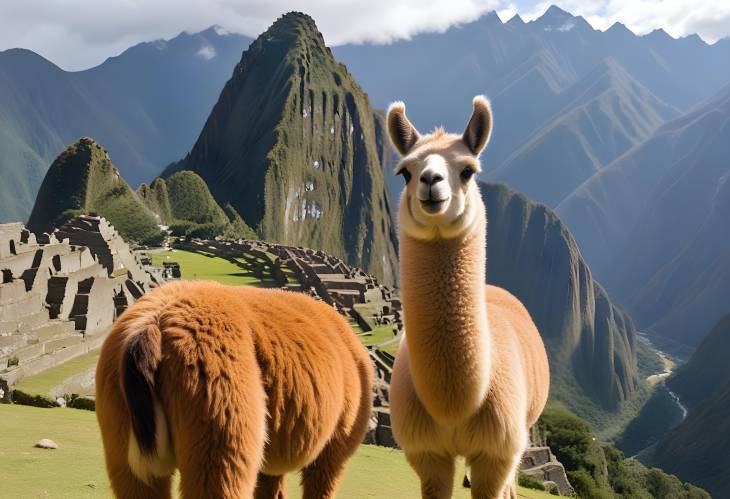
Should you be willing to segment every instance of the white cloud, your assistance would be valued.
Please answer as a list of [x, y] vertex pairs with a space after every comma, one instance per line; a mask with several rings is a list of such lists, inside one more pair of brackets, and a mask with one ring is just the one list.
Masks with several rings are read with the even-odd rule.
[[216, 57], [217, 54], [214, 46], [207, 44], [205, 44], [198, 50], [196, 54], [200, 57], [205, 60], [210, 60]]
[[242, 33], [254, 37], [261, 33], [280, 15], [290, 10], [300, 10], [313, 16], [329, 45], [368, 41], [384, 43], [401, 38], [407, 38], [421, 31], [442, 31], [454, 24], [469, 22], [490, 10], [496, 10], [504, 22], [518, 12], [526, 20], [538, 18], [552, 2], [571, 13], [584, 16], [596, 29], [605, 29], [618, 20], [640, 35], [660, 27], [676, 37], [697, 32], [710, 43], [730, 34], [730, 0], [695, 0], [690, 4], [682, 0], [448, 0], [184, 0], [0, 0], [0, 50], [15, 47], [30, 48], [66, 69], [78, 70], [92, 66], [138, 42], [173, 37], [182, 31], [196, 32], [217, 24], [226, 32]]
[[517, 7], [512, 3], [510, 3], [496, 12], [498, 16], [503, 23], [505, 23], [511, 19], [514, 15], [518, 13]]
[[182, 31], [198, 32], [216, 24], [226, 31], [240, 33], [255, 37], [266, 29], [281, 15], [289, 11], [296, 10], [311, 14], [329, 45], [369, 41], [384, 43], [400, 38], [407, 38], [420, 31], [443, 31], [453, 24], [468, 22], [497, 7], [500, 0], [347, 0], [184, 0], [30, 0], [0, 0], [0, 50], [15, 47], [30, 48], [68, 70], [83, 69], [100, 63], [107, 57], [118, 54], [126, 48], [139, 42], [173, 37]]

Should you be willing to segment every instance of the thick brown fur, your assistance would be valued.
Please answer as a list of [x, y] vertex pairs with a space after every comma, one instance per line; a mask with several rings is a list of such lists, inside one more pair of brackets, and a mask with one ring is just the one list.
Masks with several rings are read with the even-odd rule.
[[[401, 282], [406, 334], [398, 351], [391, 382], [391, 421], [396, 440], [405, 451], [407, 459], [421, 479], [422, 498], [439, 499], [452, 497], [455, 457], [464, 455], [471, 469], [471, 489], [474, 499], [515, 498], [515, 479], [521, 456], [528, 442], [528, 428], [536, 422], [545, 405], [549, 389], [549, 369], [543, 342], [526, 308], [505, 289], [486, 285], [486, 212], [473, 173], [479, 171], [478, 156], [488, 140], [492, 122], [490, 104], [481, 96], [474, 98], [474, 112], [463, 135], [450, 135], [440, 130], [425, 136], [400, 129], [390, 138], [405, 155], [396, 170], [408, 169], [406, 186], [401, 197], [399, 215]], [[409, 125], [401, 102], [389, 110], [389, 121]], [[402, 137], [420, 137], [411, 145]]]
[[181, 498], [284, 498], [283, 475], [301, 469], [304, 499], [335, 498], [335, 490], [345, 464], [364, 437], [371, 410], [373, 368], [366, 351], [344, 319], [332, 307], [304, 295], [291, 292], [227, 286], [209, 282], [177, 282], [161, 286], [141, 298], [118, 319], [103, 346], [96, 374], [96, 407], [103, 440], [107, 469], [115, 496], [122, 498], [170, 498], [170, 475], [179, 468]]

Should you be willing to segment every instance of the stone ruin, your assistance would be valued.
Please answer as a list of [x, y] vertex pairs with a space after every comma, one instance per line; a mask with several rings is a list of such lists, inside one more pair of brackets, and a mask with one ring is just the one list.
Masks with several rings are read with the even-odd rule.
[[143, 270], [132, 251], [105, 219], [98, 217], [82, 216], [70, 220], [53, 233], [36, 236], [19, 223], [0, 224], [0, 269], [2, 276], [0, 287], [0, 377], [7, 388], [23, 377], [32, 375], [99, 347], [106, 333], [118, 315], [156, 282]]
[[[201, 241], [197, 240], [187, 241], [180, 239], [173, 246], [185, 250], [212, 253], [245, 260], [253, 274], [262, 279], [273, 279], [265, 285], [288, 290], [307, 293], [331, 305], [344, 315], [354, 320], [366, 332], [371, 330], [371, 323], [377, 325], [393, 325], [394, 338], [402, 331], [402, 320], [401, 303], [396, 291], [378, 283], [377, 279], [358, 268], [350, 266], [340, 259], [316, 250], [253, 240], [225, 241], [211, 240]], [[356, 307], [365, 304], [376, 305], [371, 317], [364, 318]]]
[[565, 469], [552, 453], [549, 447], [536, 445], [533, 440], [533, 446], [529, 447], [523, 455], [520, 466], [520, 470], [522, 473], [535, 478], [543, 482], [547, 491], [554, 484], [561, 496], [574, 496], [575, 492], [568, 480]]

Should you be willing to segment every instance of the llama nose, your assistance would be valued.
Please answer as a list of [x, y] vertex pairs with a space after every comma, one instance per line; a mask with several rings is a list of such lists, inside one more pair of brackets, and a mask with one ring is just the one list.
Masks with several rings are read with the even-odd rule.
[[424, 172], [420, 177], [420, 182], [424, 183], [431, 186], [443, 180], [443, 178], [439, 173]]

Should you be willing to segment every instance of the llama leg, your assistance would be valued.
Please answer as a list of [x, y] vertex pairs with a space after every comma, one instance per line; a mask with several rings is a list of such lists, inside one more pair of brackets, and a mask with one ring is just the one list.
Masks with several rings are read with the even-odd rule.
[[318, 456], [315, 461], [302, 470], [303, 499], [333, 499], [346, 462], [361, 442], [364, 431], [357, 430], [357, 435], [343, 435], [339, 433], [333, 437]]
[[366, 359], [357, 363], [360, 385], [358, 394], [355, 387], [347, 390], [346, 398], [352, 397], [346, 405], [348, 414], [343, 414], [338, 424], [338, 429], [313, 463], [302, 470], [303, 499], [333, 499], [338, 483], [347, 461], [357, 449], [366, 433], [371, 412], [372, 382], [372, 364]]
[[131, 498], [138, 499], [167, 499], [171, 498], [171, 477], [155, 477], [151, 479], [149, 485], [143, 482], [136, 477], [126, 463], [120, 464], [119, 466], [111, 465], [108, 468], [112, 489], [115, 496], [121, 499]]
[[255, 499], [285, 499], [284, 482], [284, 475], [273, 476], [267, 475], [259, 473], [256, 488]]
[[512, 489], [509, 487], [514, 487], [514, 478], [518, 463], [517, 459], [480, 455], [476, 457], [469, 459], [469, 463], [471, 470], [471, 490], [473, 499], [502, 499], [512, 497]]
[[406, 453], [406, 458], [419, 477], [421, 482], [421, 489], [422, 499], [447, 499], [452, 497], [455, 468], [454, 457], [446, 455], [440, 455], [433, 453]]

